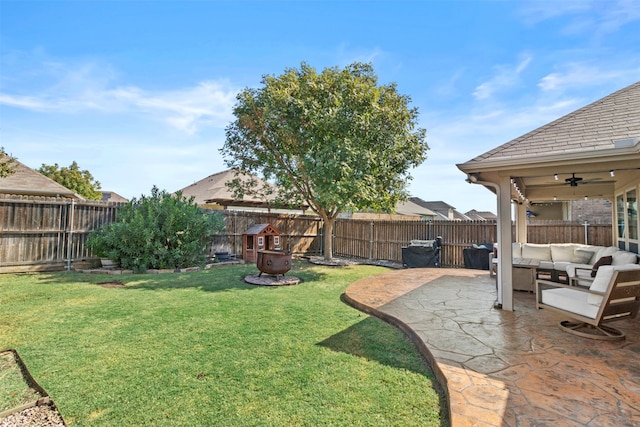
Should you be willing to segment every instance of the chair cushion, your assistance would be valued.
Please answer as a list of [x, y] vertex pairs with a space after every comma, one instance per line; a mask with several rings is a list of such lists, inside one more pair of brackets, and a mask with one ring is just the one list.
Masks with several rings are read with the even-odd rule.
[[574, 253], [570, 261], [571, 263], [578, 264], [591, 264], [590, 262], [594, 254], [594, 252], [589, 250], [583, 249], [575, 249]]
[[595, 319], [598, 312], [599, 307], [592, 305], [587, 302], [588, 293], [574, 289], [560, 288], [555, 288], [551, 289], [545, 289], [541, 291], [541, 300], [543, 304], [590, 318]]
[[542, 261], [551, 261], [551, 254], [550, 245], [546, 244], [538, 244], [526, 243], [522, 245], [522, 258], [527, 258], [536, 259]]
[[609, 265], [611, 265], [613, 259], [611, 255], [607, 256], [602, 257], [594, 264], [592, 268], [591, 277], [596, 277], [598, 271], [600, 266]]

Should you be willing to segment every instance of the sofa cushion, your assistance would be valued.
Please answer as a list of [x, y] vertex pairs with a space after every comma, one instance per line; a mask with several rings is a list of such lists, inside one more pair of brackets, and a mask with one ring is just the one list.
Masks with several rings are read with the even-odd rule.
[[595, 252], [586, 249], [582, 249], [576, 248], [570, 262], [576, 264], [591, 264], [591, 260]]
[[557, 271], [565, 272], [567, 271], [567, 267], [572, 263], [564, 261], [560, 261], [558, 262], [553, 262], [553, 269]]
[[612, 263], [612, 259], [613, 259], [611, 255], [607, 256], [603, 256], [594, 264], [592, 268], [591, 277], [596, 277], [598, 271], [600, 266], [609, 265], [613, 264]]
[[552, 289], [546, 289], [541, 291], [541, 302], [544, 304], [587, 317], [594, 319], [598, 312], [599, 307], [588, 303], [587, 301], [588, 293], [574, 289], [562, 288], [556, 288]]
[[538, 244], [526, 243], [522, 245], [522, 258], [529, 258], [536, 259], [542, 261], [551, 261], [551, 254], [550, 245], [546, 244]]
[[637, 264], [638, 259], [637, 254], [625, 251], [617, 251], [612, 256], [612, 265]]
[[614, 246], [610, 246], [608, 247], [600, 247], [596, 252], [593, 257], [592, 260], [594, 263], [602, 257], [611, 255], [616, 252], [620, 249]]
[[512, 245], [512, 257], [515, 258], [522, 258], [521, 242], [513, 242]]
[[567, 273], [569, 277], [587, 277], [591, 282], [590, 276], [591, 270], [593, 266], [589, 264], [576, 264], [570, 263], [566, 268]]
[[[606, 292], [613, 276], [616, 271], [621, 271], [640, 270], [640, 265], [636, 264], [626, 264], [617, 266], [607, 265], [601, 266], [598, 270], [596, 277], [588, 290], [602, 293]], [[599, 306], [603, 299], [603, 295], [589, 294], [586, 302], [590, 304]]]
[[569, 262], [573, 258], [575, 250], [575, 244], [551, 244], [550, 248], [552, 260], [555, 262], [561, 261]]
[[542, 270], [553, 270], [554, 268], [554, 262], [552, 261], [540, 261], [538, 266], [537, 269]]

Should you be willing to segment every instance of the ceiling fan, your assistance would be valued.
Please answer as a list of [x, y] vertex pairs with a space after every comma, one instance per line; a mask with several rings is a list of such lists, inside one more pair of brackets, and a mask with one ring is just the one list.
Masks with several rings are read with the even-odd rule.
[[565, 182], [569, 184], [572, 187], [577, 187], [579, 182], [580, 182], [584, 179], [581, 177], [576, 177], [574, 172], [573, 174], [572, 172], [572, 177], [568, 178], [565, 179]]

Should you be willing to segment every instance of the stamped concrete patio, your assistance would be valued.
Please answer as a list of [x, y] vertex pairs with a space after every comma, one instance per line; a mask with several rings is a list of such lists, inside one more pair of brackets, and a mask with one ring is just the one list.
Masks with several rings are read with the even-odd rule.
[[496, 297], [495, 281], [485, 271], [431, 268], [398, 270], [363, 279], [349, 286], [345, 292], [345, 299], [358, 309], [389, 321], [407, 332], [429, 361], [448, 398], [451, 423], [452, 427], [469, 426], [640, 426], [640, 319], [617, 322], [611, 325], [627, 333], [627, 340], [615, 342], [597, 341], [571, 335], [560, 330], [556, 324], [563, 318], [547, 310], [536, 310], [534, 294], [516, 291], [513, 313], [493, 308]]

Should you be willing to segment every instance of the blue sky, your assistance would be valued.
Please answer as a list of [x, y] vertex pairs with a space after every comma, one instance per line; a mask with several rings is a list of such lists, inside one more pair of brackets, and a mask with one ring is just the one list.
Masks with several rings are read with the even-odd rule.
[[153, 185], [172, 192], [226, 168], [218, 149], [224, 144], [224, 129], [231, 121], [235, 95], [245, 87], [259, 87], [263, 75], [278, 75], [304, 61], [318, 69], [371, 61], [382, 85], [395, 82], [401, 94], [408, 95], [419, 110], [419, 126], [427, 129], [428, 159], [412, 172], [411, 194], [426, 200], [443, 200], [463, 212], [473, 209], [496, 211], [496, 197], [483, 187], [465, 183], [465, 176], [455, 166], [640, 79], [640, 2], [636, 0], [450, 1], [125, 1], [56, 1], [0, 0], [0, 145], [26, 165], [37, 169], [42, 163], [68, 166], [75, 160], [107, 189], [129, 198], [149, 194]]

